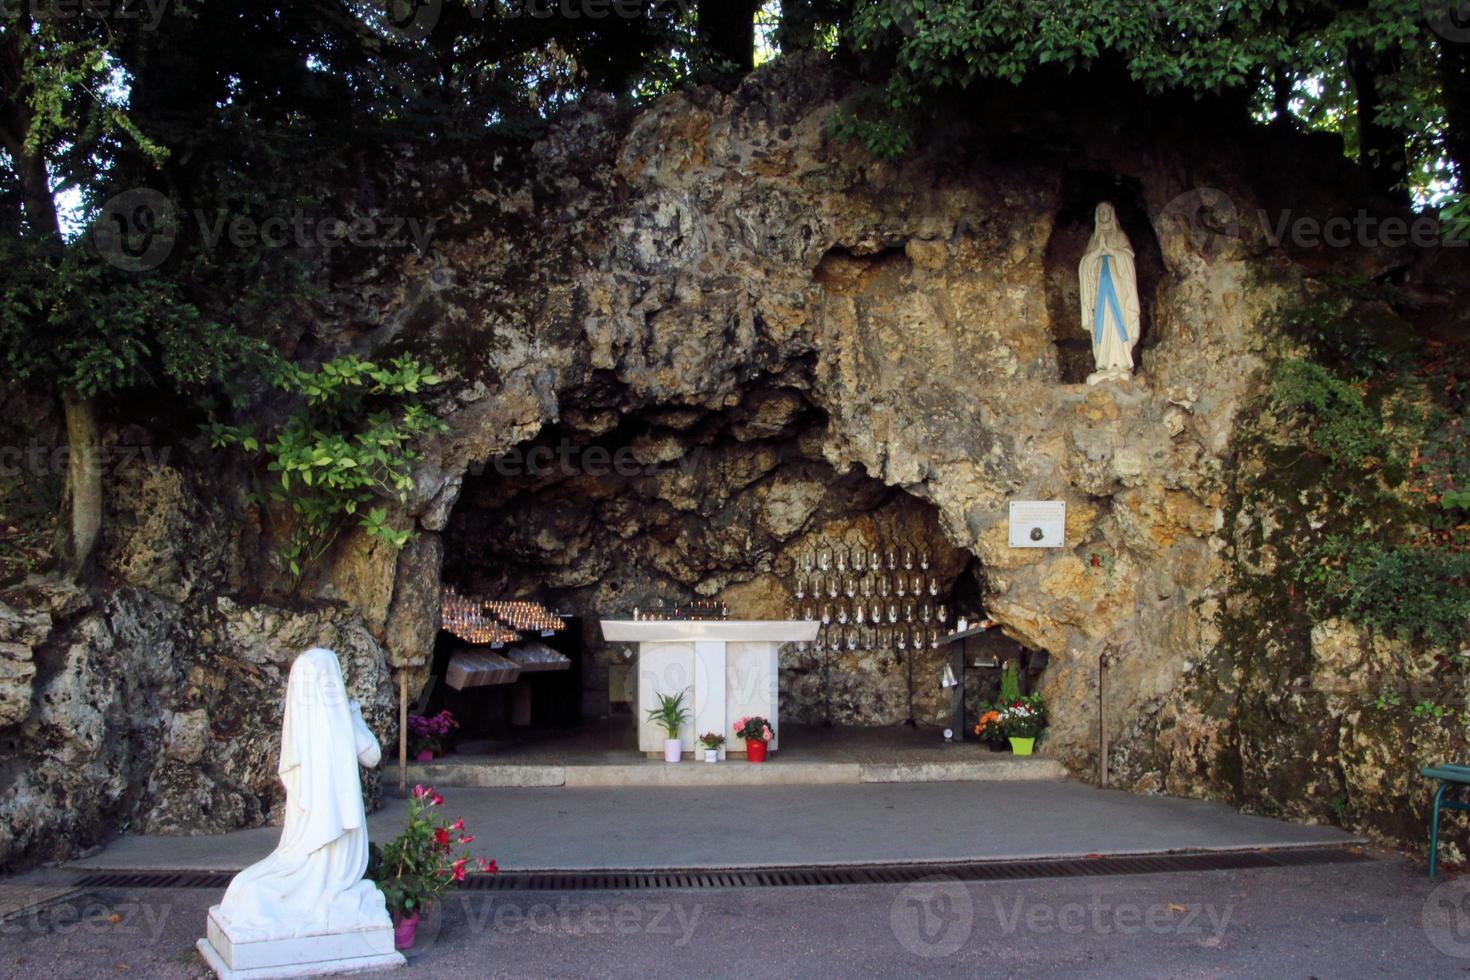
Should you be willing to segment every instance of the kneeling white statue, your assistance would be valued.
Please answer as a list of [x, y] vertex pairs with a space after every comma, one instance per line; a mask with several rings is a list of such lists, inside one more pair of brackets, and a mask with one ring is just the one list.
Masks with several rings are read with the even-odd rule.
[[380, 744], [363, 720], [358, 704], [348, 699], [337, 656], [330, 650], [315, 648], [298, 655], [291, 669], [287, 689], [278, 772], [286, 791], [284, 827], [275, 852], [237, 874], [220, 904], [209, 909], [206, 937], [196, 945], [219, 977], [285, 977], [392, 967], [406, 962], [393, 946], [393, 929], [381, 891], [364, 877], [368, 860], [368, 841], [358, 765], [375, 766], [380, 760]]

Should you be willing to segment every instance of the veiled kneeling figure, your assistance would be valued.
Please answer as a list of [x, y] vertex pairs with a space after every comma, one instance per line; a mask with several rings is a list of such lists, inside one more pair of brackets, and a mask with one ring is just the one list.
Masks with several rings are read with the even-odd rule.
[[[232, 880], [221, 903], [210, 910], [209, 938], [200, 942], [201, 952], [209, 944], [224, 964], [211, 963], [219, 973], [287, 966], [283, 957], [301, 956], [296, 962], [317, 962], [313, 940], [352, 934], [361, 942], [352, 942], [348, 958], [389, 956], [402, 963], [391, 944], [392, 925], [381, 891], [365, 878], [369, 846], [358, 765], [375, 766], [380, 760], [380, 744], [363, 720], [358, 703], [349, 701], [337, 656], [330, 650], [315, 647], [299, 655], [291, 667], [287, 689], [278, 773], [286, 791], [284, 825], [278, 846], [268, 857], [244, 869]], [[347, 952], [336, 942], [330, 960]]]

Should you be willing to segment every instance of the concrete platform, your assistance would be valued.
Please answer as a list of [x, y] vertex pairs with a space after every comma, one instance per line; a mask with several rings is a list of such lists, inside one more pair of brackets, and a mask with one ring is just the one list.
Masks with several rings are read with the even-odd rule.
[[522, 739], [464, 744], [460, 750], [430, 763], [410, 763], [409, 782], [454, 787], [592, 787], [830, 785], [866, 783], [1062, 779], [1068, 774], [1058, 762], [1041, 756], [1022, 757], [990, 751], [986, 745], [971, 741], [946, 743], [938, 727], [833, 728], [793, 725], [783, 727], [782, 748], [763, 764], [752, 764], [735, 755], [713, 765], [690, 757], [677, 764], [641, 757], [630, 718], [598, 720], [569, 732], [527, 736]]
[[1066, 770], [1056, 761], [1039, 757], [1021, 758], [1005, 755], [988, 762], [968, 761], [861, 763], [806, 762], [780, 759], [754, 765], [733, 757], [715, 764], [687, 760], [673, 765], [660, 760], [634, 760], [619, 764], [561, 766], [450, 760], [409, 764], [409, 784], [432, 784], [439, 787], [475, 788], [628, 787], [823, 785], [906, 782], [1054, 780], [1066, 778]]
[[[963, 861], [1347, 844], [1359, 840], [1335, 828], [1302, 825], [1242, 814], [1222, 804], [1100, 790], [1068, 780], [840, 784], [836, 785], [613, 788], [444, 789], [446, 817], [463, 817], [479, 848], [507, 870], [560, 870], [721, 868]], [[237, 870], [267, 854], [279, 838], [279, 829], [263, 828], [212, 837], [122, 837], [96, 856], [66, 866], [71, 870]], [[384, 841], [401, 828], [406, 803], [395, 799], [368, 819], [372, 839]]]

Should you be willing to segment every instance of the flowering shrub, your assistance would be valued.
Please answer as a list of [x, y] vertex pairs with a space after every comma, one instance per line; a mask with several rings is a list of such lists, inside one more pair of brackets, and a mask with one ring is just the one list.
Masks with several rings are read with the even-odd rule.
[[1036, 738], [1046, 726], [1046, 716], [1044, 702], [1039, 694], [1031, 694], [1017, 699], [1000, 709], [1002, 727], [1007, 737], [1016, 738]]
[[415, 754], [424, 750], [438, 751], [442, 749], [444, 740], [450, 733], [460, 727], [458, 723], [448, 710], [444, 710], [433, 716], [412, 715], [408, 717], [410, 753]]
[[713, 732], [708, 732], [699, 736], [698, 742], [703, 747], [707, 749], [716, 750], [725, 744], [725, 737], [719, 733]]
[[986, 741], [995, 741], [1006, 737], [1004, 724], [1000, 710], [990, 708], [981, 714], [974, 728], [974, 734]]
[[774, 731], [767, 720], [759, 716], [751, 716], [738, 718], [734, 725], [734, 732], [736, 737], [749, 741], [770, 741], [774, 739]]
[[443, 797], [431, 787], [416, 785], [410, 798], [407, 826], [399, 835], [380, 849], [373, 845], [367, 876], [383, 892], [388, 910], [398, 917], [410, 916], [427, 908], [453, 884], [464, 880], [471, 873], [499, 873], [495, 860], [456, 852], [458, 848], [473, 842], [475, 838], [466, 832], [462, 818], [450, 822], [433, 814], [433, 810], [444, 805]]

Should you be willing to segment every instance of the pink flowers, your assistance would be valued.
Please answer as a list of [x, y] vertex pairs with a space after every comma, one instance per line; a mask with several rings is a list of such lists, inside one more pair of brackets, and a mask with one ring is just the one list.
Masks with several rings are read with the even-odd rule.
[[408, 732], [412, 751], [416, 754], [421, 751], [432, 751], [437, 753], [442, 751], [444, 741], [451, 732], [460, 728], [459, 724], [448, 710], [443, 710], [436, 715], [429, 717], [418, 715], [410, 715], [408, 719]]
[[425, 787], [420, 784], [415, 786], [412, 794], [415, 799], [422, 800], [425, 806], [442, 806], [444, 802], [444, 798], [431, 787]]
[[460, 727], [458, 723], [448, 710], [444, 710], [431, 717], [416, 715], [410, 715], [408, 721], [410, 734], [416, 737], [428, 739], [441, 739]]
[[736, 737], [749, 741], [771, 741], [775, 737], [773, 729], [767, 720], [760, 716], [749, 716], [737, 719], [733, 726]]

